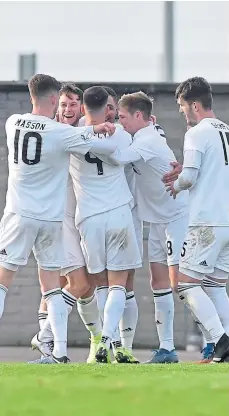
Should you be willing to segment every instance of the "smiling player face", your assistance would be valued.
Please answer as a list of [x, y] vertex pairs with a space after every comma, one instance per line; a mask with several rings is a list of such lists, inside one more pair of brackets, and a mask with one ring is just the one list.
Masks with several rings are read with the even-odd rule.
[[77, 125], [79, 120], [81, 116], [81, 102], [80, 98], [77, 94], [69, 93], [68, 95], [64, 94], [60, 95], [58, 110], [59, 120], [61, 123], [73, 125], [73, 126]]

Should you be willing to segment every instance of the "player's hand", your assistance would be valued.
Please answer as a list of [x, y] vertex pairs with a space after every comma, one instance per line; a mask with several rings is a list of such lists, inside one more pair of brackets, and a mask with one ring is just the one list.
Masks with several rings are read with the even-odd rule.
[[93, 126], [94, 133], [97, 134], [101, 133], [102, 134], [106, 134], [110, 135], [110, 136], [114, 134], [116, 129], [115, 125], [109, 122], [106, 122], [101, 124]]
[[169, 172], [167, 173], [163, 176], [162, 181], [166, 184], [171, 183], [169, 182], [174, 182], [178, 177], [178, 176], [182, 171], [182, 165], [178, 162], [171, 162], [170, 165], [174, 168]]
[[176, 199], [177, 192], [175, 191], [174, 186], [174, 182], [168, 182], [170, 183], [166, 183], [166, 191], [169, 192], [170, 192], [170, 196], [173, 196], [173, 199]]

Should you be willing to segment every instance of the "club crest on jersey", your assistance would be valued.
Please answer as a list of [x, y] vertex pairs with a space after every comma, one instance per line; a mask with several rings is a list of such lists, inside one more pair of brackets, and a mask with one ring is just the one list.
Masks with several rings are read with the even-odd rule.
[[133, 170], [136, 174], [141, 175], [141, 171], [133, 164], [135, 163], [131, 163]]

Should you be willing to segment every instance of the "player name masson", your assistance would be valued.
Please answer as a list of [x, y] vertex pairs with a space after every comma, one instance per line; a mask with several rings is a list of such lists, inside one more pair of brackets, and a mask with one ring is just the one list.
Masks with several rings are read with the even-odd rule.
[[18, 119], [15, 124], [15, 126], [17, 126], [31, 129], [32, 130], [44, 130], [46, 125], [45, 123], [34, 122], [20, 119]]

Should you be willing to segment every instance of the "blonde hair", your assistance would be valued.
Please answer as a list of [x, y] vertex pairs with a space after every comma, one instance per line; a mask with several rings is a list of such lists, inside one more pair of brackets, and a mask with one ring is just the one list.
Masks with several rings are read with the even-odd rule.
[[153, 98], [150, 98], [148, 95], [141, 91], [133, 93], [123, 95], [120, 99], [118, 103], [120, 108], [121, 107], [122, 107], [126, 108], [129, 113], [134, 114], [136, 111], [140, 111], [143, 115], [143, 119], [147, 120], [149, 119], [152, 113], [153, 107]]

